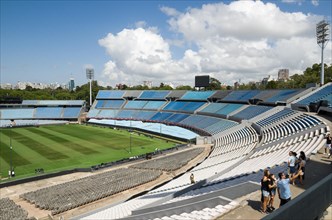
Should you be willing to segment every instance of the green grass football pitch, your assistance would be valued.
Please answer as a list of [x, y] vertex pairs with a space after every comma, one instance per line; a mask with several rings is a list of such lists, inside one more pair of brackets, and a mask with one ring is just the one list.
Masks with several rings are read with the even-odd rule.
[[[46, 173], [76, 168], [83, 168], [102, 163], [109, 162], [144, 154], [149, 152], [153, 152], [155, 148], [164, 149], [172, 147], [175, 143], [134, 133], [130, 134], [127, 130], [115, 130], [110, 128], [80, 125], [56, 125], [54, 126], [48, 126], [21, 128], [5, 129], [0, 129], [0, 169], [2, 178], [8, 177], [8, 172], [10, 165], [10, 158], [12, 155], [12, 164], [15, 170], [16, 178], [35, 175], [35, 168], [43, 168]], [[10, 152], [10, 136], [12, 141], [12, 152]], [[129, 152], [131, 145], [131, 153]]]

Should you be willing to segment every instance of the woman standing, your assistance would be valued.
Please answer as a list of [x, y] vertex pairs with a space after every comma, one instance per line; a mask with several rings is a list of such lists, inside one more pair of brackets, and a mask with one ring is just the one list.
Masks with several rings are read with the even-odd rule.
[[270, 197], [269, 186], [269, 177], [270, 173], [268, 169], [265, 169], [263, 173], [263, 178], [261, 180], [261, 190], [262, 194], [261, 199], [261, 212], [266, 214], [267, 212], [267, 204]]

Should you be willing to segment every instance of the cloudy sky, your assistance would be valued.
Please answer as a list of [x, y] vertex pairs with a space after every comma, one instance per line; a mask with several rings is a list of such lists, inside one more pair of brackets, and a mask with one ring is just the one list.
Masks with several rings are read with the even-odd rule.
[[[21, 81], [48, 83], [56, 82], [66, 83], [72, 76], [78, 85], [86, 83], [85, 70], [88, 66], [95, 69], [95, 78], [102, 85], [115, 85], [119, 83], [130, 85], [138, 85], [145, 81], [152, 81], [155, 87], [162, 82], [174, 85], [194, 85], [194, 75], [209, 75], [228, 85], [240, 80], [241, 82], [258, 81], [268, 75], [277, 76], [278, 69], [288, 68], [291, 74], [303, 72], [307, 66], [320, 62], [320, 48], [316, 42], [316, 24], [324, 19], [331, 23], [331, 0], [294, 0], [270, 1], [173, 1], [30, 1], [1, 1], [1, 50], [1, 83], [14, 83]], [[332, 64], [331, 42], [329, 41], [324, 52], [326, 63]]]

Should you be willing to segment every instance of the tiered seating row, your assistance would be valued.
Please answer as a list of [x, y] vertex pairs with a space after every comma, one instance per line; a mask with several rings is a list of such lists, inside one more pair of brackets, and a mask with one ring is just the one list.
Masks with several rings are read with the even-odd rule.
[[219, 118], [201, 115], [194, 115], [179, 113], [149, 111], [129, 110], [130, 109], [120, 110], [105, 109], [101, 110], [93, 109], [89, 111], [88, 116], [90, 118], [109, 118], [125, 120], [139, 120], [151, 122], [162, 122], [173, 125], [182, 126], [188, 128], [196, 128], [212, 134], [212, 135], [228, 129], [238, 124], [239, 123]]
[[332, 83], [330, 83], [325, 86], [321, 88], [317, 91], [318, 90], [313, 91], [312, 94], [301, 100], [296, 103], [297, 104], [305, 105], [309, 105], [312, 102], [318, 102], [320, 100], [325, 100], [323, 99], [330, 100], [331, 103], [331, 99], [328, 98], [329, 94], [331, 97], [332, 91]]
[[319, 120], [312, 116], [303, 114], [302, 115], [294, 117], [288, 117], [284, 120], [273, 123], [270, 127], [263, 129], [263, 144], [266, 144], [279, 139], [286, 136], [297, 133], [301, 131], [315, 126], [321, 123]]
[[71, 119], [78, 118], [81, 112], [82, 108], [83, 107], [37, 107], [35, 108], [31, 108], [9, 109], [1, 109], [0, 111], [1, 119]]
[[189, 112], [193, 113], [194, 111], [198, 109], [206, 103], [207, 102], [193, 102], [175, 101], [170, 101], [163, 109], [163, 110], [168, 111], [176, 111], [185, 112]]
[[161, 175], [161, 171], [155, 170], [142, 170], [121, 168], [117, 170], [107, 172], [79, 179], [34, 191], [22, 194], [20, 197], [28, 201], [41, 209], [51, 210], [54, 215], [68, 210], [94, 201], [120, 192], [145, 183], [156, 179]]
[[208, 113], [222, 116], [224, 117], [228, 115], [234, 111], [244, 106], [243, 104], [235, 104], [217, 103], [210, 103], [200, 111], [197, 113]]
[[21, 208], [21, 206], [15, 204], [15, 202], [8, 198], [1, 198], [0, 201], [0, 219], [4, 220], [8, 219], [28, 219], [28, 212], [25, 210]]
[[272, 107], [264, 106], [248, 106], [248, 107], [241, 111], [231, 116], [233, 117], [247, 120], [252, 118], [265, 112], [271, 109], [272, 109]]
[[216, 92], [214, 91], [188, 91], [179, 99], [184, 100], [206, 100], [210, 97]]
[[274, 96], [267, 99], [266, 102], [273, 103], [275, 103], [279, 101], [280, 102], [286, 102], [289, 98], [293, 97], [293, 96], [301, 91], [302, 90], [291, 89], [287, 89], [285, 90], [281, 90], [275, 95]]
[[96, 103], [95, 108], [99, 109], [100, 108], [113, 108], [117, 109], [121, 107], [124, 103], [126, 101], [122, 100], [96, 100]]
[[22, 105], [30, 105], [38, 106], [42, 105], [53, 106], [83, 106], [85, 101], [81, 100], [23, 100], [22, 103]]
[[283, 120], [283, 119], [292, 115], [298, 114], [297, 113], [297, 112], [287, 108], [284, 109], [270, 116], [260, 120], [255, 123], [261, 127], [265, 127], [268, 126], [277, 121]]
[[141, 95], [137, 98], [140, 99], [148, 99], [161, 100], [165, 99], [170, 92], [171, 91], [143, 91]]
[[324, 146], [324, 134], [319, 134], [311, 138], [305, 139], [296, 142], [296, 138], [292, 139], [289, 141], [276, 143], [276, 145], [269, 146], [269, 147], [263, 150], [256, 152], [249, 158], [241, 164], [234, 169], [224, 175], [218, 177], [219, 180], [242, 174], [250, 173], [267, 167], [271, 167], [277, 165], [287, 162], [289, 155], [289, 151], [293, 151], [298, 153], [303, 150], [307, 156]]
[[155, 159], [150, 161], [148, 161], [131, 166], [133, 168], [145, 169], [152, 170], [173, 171], [178, 169], [187, 164], [188, 162], [196, 157], [203, 152], [204, 148], [196, 148], [190, 150], [179, 153], [172, 155], [167, 156], [159, 159]]
[[247, 101], [255, 96], [261, 92], [258, 90], [243, 90], [241, 91], [234, 91], [232, 92], [223, 99], [223, 101]]

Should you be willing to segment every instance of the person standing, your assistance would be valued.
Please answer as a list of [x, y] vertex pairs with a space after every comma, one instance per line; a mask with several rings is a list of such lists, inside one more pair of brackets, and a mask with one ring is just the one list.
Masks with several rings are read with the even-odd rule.
[[[296, 157], [296, 153], [291, 151], [289, 152], [288, 165], [290, 177], [292, 177], [296, 171], [296, 167], [295, 167], [297, 159]], [[294, 180], [293, 179], [292, 184], [294, 184]]]
[[330, 135], [331, 134], [327, 134], [326, 139], [326, 144], [324, 150], [325, 151], [324, 154], [328, 154], [329, 158], [331, 155], [331, 151], [330, 153], [331, 149], [331, 145], [332, 139]]
[[194, 178], [194, 174], [192, 173], [191, 172], [190, 179], [191, 184], [194, 184], [195, 182]]
[[269, 185], [269, 181], [270, 183], [269, 177], [270, 173], [268, 169], [264, 169], [263, 174], [263, 178], [261, 180], [261, 194], [262, 192], [261, 199], [261, 212], [267, 214], [267, 204], [269, 200], [270, 196]]
[[295, 175], [291, 176], [290, 178], [286, 177], [285, 173], [282, 172], [278, 174], [280, 180], [278, 180], [277, 184], [277, 188], [278, 194], [280, 201], [280, 207], [287, 203], [287, 202], [291, 200], [291, 192], [289, 184], [291, 183], [300, 175], [301, 171], [300, 171]]
[[271, 173], [269, 176], [269, 186], [268, 184], [270, 195], [270, 199], [268, 203], [267, 208], [270, 211], [274, 211], [275, 209], [274, 205], [273, 207], [274, 200], [275, 194], [276, 196], [277, 181], [274, 174]]
[[306, 159], [305, 153], [302, 151], [300, 152], [299, 161], [299, 169], [297, 170], [301, 171], [301, 173], [299, 177], [299, 181], [301, 185], [303, 185], [303, 181], [305, 177], [305, 173]]

